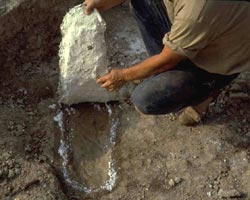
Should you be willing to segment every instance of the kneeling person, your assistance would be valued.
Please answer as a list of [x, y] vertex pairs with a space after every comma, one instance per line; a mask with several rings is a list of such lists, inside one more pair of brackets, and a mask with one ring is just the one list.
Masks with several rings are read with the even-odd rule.
[[[250, 70], [250, 28], [249, 24], [250, 14], [250, 3], [246, 1], [236, 1], [192, 0], [188, 1], [184, 0], [131, 0], [131, 5], [134, 16], [137, 22], [150, 57], [144, 61], [138, 64], [125, 69], [113, 69], [106, 75], [98, 79], [97, 82], [102, 87], [112, 91], [120, 87], [126, 82], [141, 79], [146, 79], [142, 83], [138, 85], [132, 95], [132, 101], [137, 109], [144, 114], [159, 115], [177, 111], [186, 108], [179, 118], [181, 123], [187, 125], [192, 125], [200, 121], [206, 110], [209, 104], [219, 93], [224, 87], [237, 77], [239, 73]], [[85, 12], [89, 14], [93, 8], [103, 11], [121, 3], [121, 0], [85, 0]]]

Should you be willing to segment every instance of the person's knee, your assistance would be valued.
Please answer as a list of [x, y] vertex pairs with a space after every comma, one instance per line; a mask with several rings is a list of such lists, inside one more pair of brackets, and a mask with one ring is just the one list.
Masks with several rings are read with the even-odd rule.
[[189, 104], [193, 95], [194, 91], [193, 83], [192, 78], [188, 73], [177, 71], [168, 71], [170, 72], [163, 73], [151, 78], [137, 86], [133, 93], [132, 92], [131, 100], [134, 105], [141, 113], [149, 115], [156, 115], [165, 114], [176, 111], [184, 107]]
[[144, 95], [139, 93], [136, 91], [135, 91], [132, 93], [131, 100], [136, 110], [137, 111], [142, 114], [147, 115], [153, 114], [150, 108], [149, 102], [146, 100]]
[[145, 95], [141, 94], [139, 95], [138, 93], [134, 92], [131, 97], [131, 100], [134, 106], [136, 111], [142, 114], [147, 115], [159, 115], [171, 113], [171, 112], [176, 111], [176, 105], [173, 105], [173, 103], [169, 102], [169, 104], [167, 99], [164, 104], [164, 105], [160, 102], [153, 103], [152, 99], [148, 99]]

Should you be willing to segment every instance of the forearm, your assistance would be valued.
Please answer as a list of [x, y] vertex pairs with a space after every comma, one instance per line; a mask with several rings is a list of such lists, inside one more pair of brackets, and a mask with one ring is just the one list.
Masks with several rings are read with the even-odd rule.
[[143, 79], [153, 75], [159, 73], [166, 71], [174, 67], [179, 62], [183, 59], [183, 57], [177, 54], [170, 49], [166, 47], [165, 47], [162, 52], [158, 55], [151, 57], [147, 59], [141, 63], [126, 69], [114, 69], [112, 70], [107, 74], [101, 77], [97, 80], [97, 83], [101, 85], [101, 87], [108, 89], [109, 91], [113, 91], [121, 86], [128, 81]]
[[124, 79], [127, 81], [131, 81], [134, 80], [143, 79], [151, 76], [168, 70], [174, 67], [182, 58], [180, 55], [173, 56], [171, 49], [164, 49], [160, 54], [153, 56], [138, 64], [129, 68], [124, 69], [123, 72]]

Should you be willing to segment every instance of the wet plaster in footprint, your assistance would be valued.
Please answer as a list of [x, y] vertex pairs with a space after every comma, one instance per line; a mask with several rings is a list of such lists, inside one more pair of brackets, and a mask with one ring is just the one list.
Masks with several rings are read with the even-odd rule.
[[54, 119], [58, 124], [61, 133], [60, 144], [58, 148], [58, 152], [62, 160], [62, 167], [63, 177], [67, 185], [78, 191], [88, 194], [102, 191], [103, 190], [112, 191], [117, 181], [117, 173], [115, 167], [115, 161], [113, 157], [113, 149], [115, 145], [120, 120], [116, 110], [114, 113], [111, 105], [107, 104], [102, 105], [96, 104], [90, 105], [89, 103], [76, 106], [75, 109], [64, 109], [58, 110], [58, 112]]

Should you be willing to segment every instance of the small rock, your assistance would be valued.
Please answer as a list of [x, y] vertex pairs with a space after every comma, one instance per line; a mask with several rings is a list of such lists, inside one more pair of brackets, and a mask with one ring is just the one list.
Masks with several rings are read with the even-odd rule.
[[17, 99], [17, 103], [20, 104], [24, 104], [24, 100], [22, 99]]
[[12, 170], [9, 170], [8, 175], [9, 180], [10, 179], [15, 177], [16, 175], [14, 171], [15, 170], [10, 169]]
[[181, 178], [178, 177], [174, 178], [174, 180], [175, 184], [179, 184], [182, 180]]
[[169, 182], [169, 186], [172, 187], [176, 186], [178, 184], [182, 181], [182, 179], [178, 177], [177, 177], [173, 179], [170, 179]]
[[7, 152], [5, 152], [4, 154], [3, 152], [2, 158], [6, 160], [10, 159], [11, 158], [11, 154]]
[[250, 132], [247, 132], [246, 135], [248, 137], [250, 137]]
[[33, 112], [29, 112], [28, 115], [31, 116], [35, 116], [37, 114]]
[[235, 85], [234, 83], [230, 89], [232, 91], [241, 91], [242, 89], [242, 88], [239, 84], [235, 83]]
[[9, 168], [13, 168], [14, 166], [15, 161], [13, 160], [9, 160], [6, 162]]
[[152, 165], [152, 161], [149, 157], [149, 159], [147, 159], [147, 167], [150, 167]]
[[24, 127], [21, 125], [17, 125], [17, 131], [21, 132], [22, 131], [24, 130]]
[[225, 189], [220, 189], [218, 193], [219, 197], [224, 198], [232, 198], [241, 197], [242, 195], [242, 193], [235, 189], [223, 190]]
[[5, 167], [3, 168], [4, 174], [8, 174], [8, 167]]
[[22, 131], [16, 131], [15, 133], [14, 131], [14, 136], [18, 136], [16, 137], [22, 136], [24, 132]]
[[165, 171], [164, 175], [167, 177], [169, 175], [168, 171]]
[[248, 100], [249, 98], [248, 94], [241, 92], [237, 93], [230, 93], [230, 98], [237, 99], [244, 99]]
[[212, 196], [212, 192], [210, 191], [211, 192], [207, 192], [207, 196], [210, 197]]
[[31, 145], [26, 145], [25, 148], [26, 153], [27, 152], [31, 152], [32, 150], [32, 149]]
[[41, 162], [45, 162], [47, 159], [45, 155], [40, 155], [38, 159], [40, 163]]
[[0, 179], [2, 177], [4, 173], [2, 169], [0, 169]]
[[19, 168], [15, 168], [15, 173], [16, 175], [20, 175], [21, 173], [21, 169]]
[[14, 128], [14, 122], [12, 121], [10, 121], [8, 127], [8, 128], [11, 132]]
[[169, 180], [169, 185], [170, 187], [174, 187], [176, 184], [174, 180], [172, 179]]
[[26, 155], [25, 158], [26, 160], [30, 160], [31, 158], [31, 156], [30, 155]]

